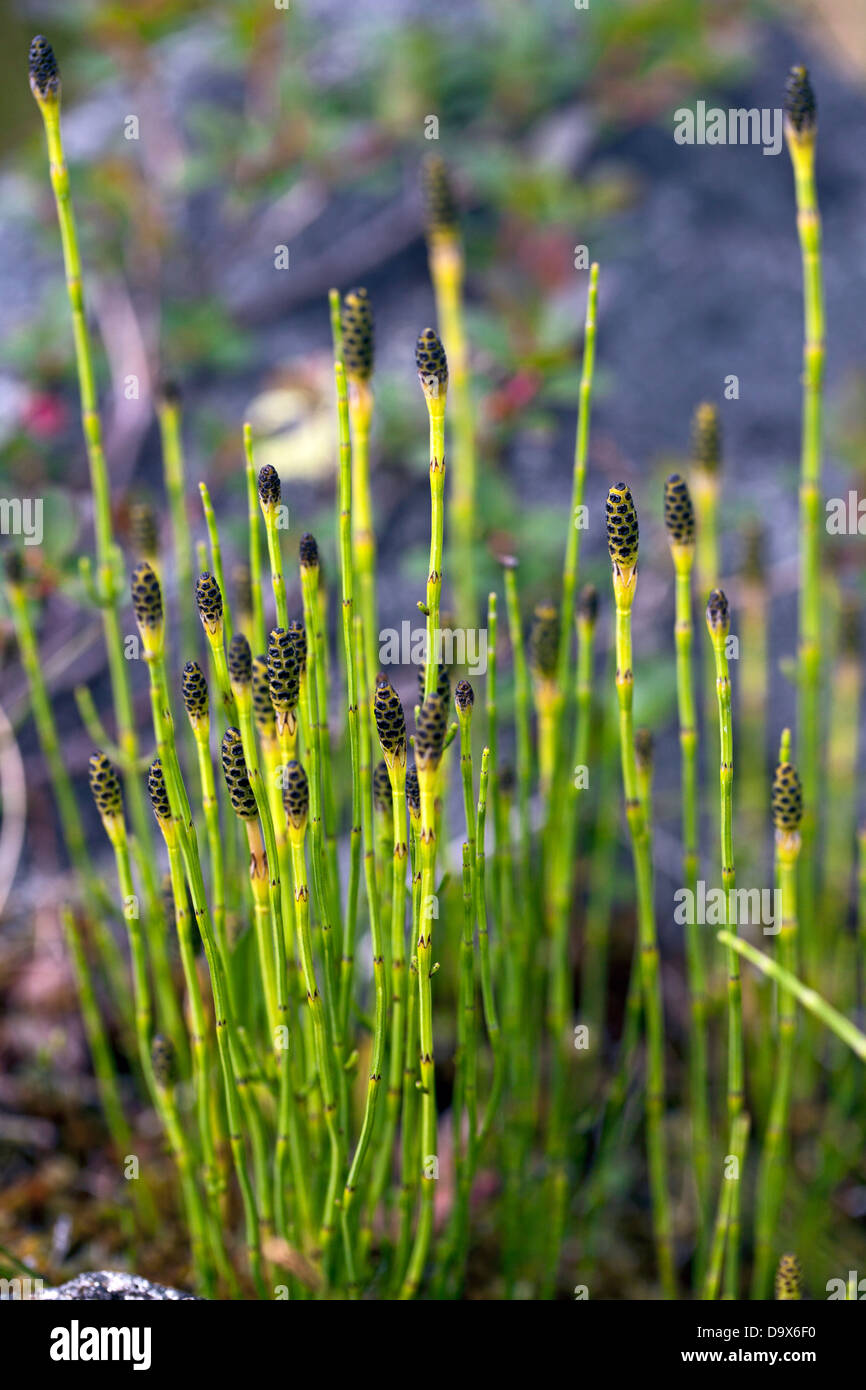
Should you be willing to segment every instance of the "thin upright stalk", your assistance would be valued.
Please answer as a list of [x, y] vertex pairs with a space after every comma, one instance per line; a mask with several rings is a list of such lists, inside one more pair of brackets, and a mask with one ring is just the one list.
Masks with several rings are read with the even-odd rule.
[[821, 690], [822, 658], [821, 532], [823, 521], [823, 501], [821, 493], [825, 335], [820, 221], [815, 182], [816, 119], [815, 101], [805, 67], [792, 68], [787, 85], [785, 134], [794, 174], [798, 234], [801, 252], [804, 300], [800, 506], [800, 560], [798, 758], [804, 793], [801, 868], [801, 918], [806, 978], [814, 978], [819, 954], [816, 913], [817, 868], [815, 854], [816, 821], [819, 804], [820, 752], [822, 740]]
[[250, 582], [252, 601], [253, 650], [260, 652], [265, 650], [266, 632], [263, 603], [259, 505], [257, 480], [254, 462], [251, 424], [244, 422], [243, 430], [248, 518]]
[[163, 471], [171, 525], [173, 557], [177, 591], [181, 597], [180, 616], [182, 649], [191, 657], [195, 650], [196, 636], [194, 613], [187, 600], [192, 591], [192, 538], [186, 504], [185, 462], [181, 429], [181, 408], [179, 391], [166, 383], [157, 400], [157, 411], [162, 449]]

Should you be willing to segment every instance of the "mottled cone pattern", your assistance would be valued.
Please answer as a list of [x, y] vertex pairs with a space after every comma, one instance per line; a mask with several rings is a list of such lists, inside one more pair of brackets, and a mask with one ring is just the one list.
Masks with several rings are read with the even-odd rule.
[[316, 568], [319, 564], [318, 546], [314, 536], [310, 533], [304, 533], [300, 539], [299, 548], [300, 564], [302, 568]]
[[436, 767], [441, 760], [444, 741], [447, 731], [447, 706], [438, 692], [432, 692], [418, 710], [415, 738], [416, 763], [422, 767]]
[[232, 807], [240, 819], [253, 819], [257, 814], [256, 802], [250, 783], [242, 745], [240, 732], [235, 728], [229, 728], [223, 736], [221, 747], [221, 760], [226, 784]]
[[215, 577], [209, 572], [205, 571], [199, 577], [196, 584], [196, 602], [203, 625], [211, 631], [216, 631], [222, 621], [223, 605], [221, 590]]
[[150, 766], [148, 773], [148, 792], [154, 812], [158, 820], [169, 820], [171, 815], [170, 805], [161, 760], [158, 756]]
[[397, 756], [406, 746], [406, 725], [404, 712], [399, 696], [389, 681], [384, 677], [377, 682], [374, 698], [374, 715], [379, 739], [383, 752]]
[[374, 349], [374, 335], [372, 311], [368, 291], [360, 286], [348, 292], [343, 300], [342, 313], [343, 355], [347, 376], [360, 381], [368, 381], [373, 371]]
[[228, 652], [228, 666], [231, 683], [238, 686], [245, 686], [251, 683], [252, 660], [251, 650], [247, 638], [242, 634], [235, 634], [232, 638]]
[[468, 680], [461, 679], [458, 683], [455, 689], [455, 704], [457, 708], [461, 713], [465, 714], [471, 711], [475, 700], [475, 696], [473, 688]]
[[423, 389], [436, 395], [439, 387], [448, 383], [448, 368], [446, 354], [440, 339], [434, 329], [428, 327], [422, 332], [417, 341], [415, 354], [417, 370]]
[[788, 762], [776, 766], [772, 787], [771, 805], [774, 825], [777, 830], [784, 833], [794, 832], [798, 830], [802, 819], [802, 789], [799, 775], [795, 766]]
[[666, 479], [664, 497], [664, 520], [671, 542], [678, 545], [690, 545], [694, 542], [695, 530], [695, 522], [693, 506], [689, 490], [685, 481], [679, 474], [672, 474]]
[[599, 600], [598, 591], [592, 583], [583, 586], [579, 594], [577, 606], [579, 617], [585, 622], [594, 625], [597, 619]]
[[626, 483], [620, 482], [613, 485], [609, 491], [606, 501], [606, 523], [608, 548], [612, 562], [622, 569], [631, 569], [636, 565], [638, 554], [639, 531], [637, 515], [630, 490]]
[[447, 167], [441, 156], [433, 155], [425, 160], [423, 167], [423, 186], [428, 230], [432, 232], [456, 230], [458, 223], [457, 205]]
[[271, 464], [266, 464], [260, 469], [258, 477], [258, 489], [260, 501], [264, 507], [269, 508], [279, 506], [281, 499], [281, 481], [277, 471]]
[[151, 1045], [151, 1061], [154, 1078], [158, 1086], [163, 1089], [167, 1089], [173, 1086], [177, 1079], [176, 1051], [173, 1044], [168, 1038], [160, 1034], [154, 1034]]
[[304, 623], [301, 619], [294, 618], [289, 621], [288, 630], [291, 641], [293, 645], [300, 673], [305, 673], [307, 664], [307, 638]]
[[275, 713], [270, 694], [267, 658], [261, 655], [254, 658], [252, 664], [252, 704], [255, 721], [259, 730], [263, 736], [273, 738], [276, 731]]
[[136, 502], [130, 507], [129, 520], [130, 540], [135, 557], [147, 558], [157, 555], [158, 543], [156, 518], [152, 505], [147, 502]]
[[643, 771], [650, 771], [653, 763], [654, 741], [652, 732], [647, 727], [640, 727], [635, 730], [634, 741], [636, 759], [638, 767]]
[[122, 813], [122, 794], [120, 781], [116, 771], [104, 753], [94, 753], [89, 760], [89, 777], [91, 792], [100, 815], [104, 817], [119, 817]]
[[286, 813], [292, 825], [297, 829], [301, 828], [308, 816], [309, 804], [309, 787], [306, 773], [301, 763], [294, 759], [289, 761], [284, 770], [283, 802]]
[[389, 814], [392, 809], [392, 789], [387, 765], [383, 758], [375, 765], [372, 782], [372, 791], [374, 806], [377, 811], [383, 814]]
[[552, 603], [544, 602], [535, 607], [529, 635], [529, 665], [533, 672], [540, 677], [549, 679], [555, 675], [557, 664], [560, 633], [560, 625], [558, 611]]
[[299, 695], [300, 675], [295, 645], [290, 633], [281, 628], [274, 628], [269, 635], [267, 658], [270, 696], [274, 709], [281, 713], [287, 713], [297, 707]]
[[[449, 673], [444, 663], [440, 663], [437, 671], [436, 690], [446, 707], [450, 702], [451, 698], [451, 686]], [[421, 667], [418, 673], [419, 700], [423, 702], [425, 685], [425, 668]]]
[[718, 470], [721, 456], [721, 432], [718, 411], [713, 404], [705, 402], [696, 407], [693, 422], [693, 453], [695, 464], [706, 471], [714, 473]]
[[44, 36], [38, 35], [31, 40], [29, 52], [29, 75], [31, 87], [38, 96], [43, 97], [56, 94], [60, 87], [60, 73], [52, 46]]
[[808, 71], [805, 66], [799, 65], [791, 68], [786, 81], [785, 94], [785, 111], [787, 119], [793, 129], [799, 134], [807, 133], [814, 129], [816, 122], [816, 104], [814, 92], [809, 79]]
[[187, 713], [190, 719], [194, 721], [207, 714], [209, 706], [209, 698], [207, 682], [199, 664], [193, 660], [185, 664], [182, 675], [182, 696]]
[[416, 817], [420, 815], [421, 804], [419, 779], [416, 767], [413, 763], [407, 770], [406, 779], [406, 792], [407, 802], [411, 813]]
[[775, 1300], [780, 1301], [787, 1301], [798, 1300], [802, 1299], [802, 1270], [796, 1255], [792, 1253], [786, 1253], [781, 1256], [775, 1278]]
[[157, 575], [149, 563], [143, 561], [133, 572], [131, 579], [132, 600], [135, 617], [139, 627], [151, 629], [159, 628], [163, 619], [163, 610], [161, 589]]
[[711, 632], [728, 632], [730, 624], [730, 611], [728, 599], [721, 589], [714, 589], [710, 594], [707, 604], [706, 613], [707, 624]]

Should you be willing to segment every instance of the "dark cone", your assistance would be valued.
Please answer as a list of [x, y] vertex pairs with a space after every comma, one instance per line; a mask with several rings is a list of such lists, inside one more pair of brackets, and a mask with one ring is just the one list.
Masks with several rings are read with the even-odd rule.
[[390, 814], [392, 810], [393, 796], [387, 765], [383, 759], [376, 764], [373, 772], [372, 785], [372, 792], [374, 807], [380, 814]]
[[695, 465], [707, 472], [714, 473], [718, 471], [721, 459], [721, 431], [718, 412], [713, 404], [705, 402], [696, 407], [692, 428], [693, 440], [693, 454]]
[[415, 817], [419, 816], [421, 807], [420, 788], [417, 770], [414, 764], [407, 769], [406, 780], [406, 793], [407, 801], [410, 811]]
[[120, 817], [123, 813], [123, 806], [121, 785], [117, 772], [104, 753], [94, 753], [89, 760], [89, 778], [91, 793], [101, 817]]
[[429, 233], [457, 231], [458, 225], [458, 210], [448, 170], [442, 158], [437, 155], [431, 155], [424, 162], [422, 170], [422, 183], [425, 203], [427, 227]]
[[131, 583], [132, 601], [136, 621], [140, 628], [157, 629], [163, 624], [163, 609], [161, 589], [157, 575], [149, 563], [143, 562], [132, 572]]
[[721, 589], [714, 589], [710, 594], [707, 604], [706, 613], [707, 624], [712, 633], [728, 633], [730, 626], [730, 611], [728, 599]]
[[553, 604], [545, 602], [536, 606], [531, 625], [529, 639], [529, 665], [535, 675], [545, 679], [552, 679], [556, 672], [560, 635], [560, 624], [558, 612]]
[[447, 731], [447, 707], [438, 693], [434, 691], [424, 702], [418, 711], [415, 738], [416, 763], [420, 769], [437, 767], [441, 760], [444, 741]]
[[283, 803], [288, 819], [295, 829], [300, 829], [306, 822], [309, 810], [309, 787], [306, 773], [301, 763], [293, 759], [284, 768]]
[[221, 590], [215, 577], [207, 571], [201, 574], [196, 584], [196, 602], [202, 623], [209, 632], [215, 633], [222, 623], [223, 605]]
[[182, 397], [182, 393], [180, 385], [175, 379], [165, 378], [159, 382], [157, 390], [159, 402], [162, 406], [175, 407], [180, 404]]
[[297, 708], [300, 686], [300, 671], [297, 659], [295, 643], [291, 634], [282, 628], [275, 628], [269, 633], [267, 659], [270, 697], [274, 708], [278, 713], [285, 715]]
[[422, 332], [417, 341], [415, 357], [418, 374], [425, 393], [438, 397], [442, 387], [448, 384], [448, 367], [445, 351], [438, 335], [433, 329], [428, 327]]
[[664, 497], [664, 519], [671, 543], [684, 546], [693, 544], [695, 535], [695, 522], [693, 506], [688, 487], [684, 479], [679, 474], [672, 474], [666, 479]]
[[587, 583], [580, 591], [577, 604], [579, 619], [593, 626], [597, 620], [599, 600], [598, 592], [595, 586]]
[[151, 1045], [151, 1062], [155, 1082], [162, 1089], [169, 1089], [176, 1083], [177, 1075], [176, 1052], [173, 1044], [168, 1038], [160, 1034], [154, 1034]]
[[786, 1253], [781, 1256], [775, 1278], [775, 1300], [780, 1301], [798, 1300], [802, 1298], [802, 1270], [796, 1255], [792, 1253]]
[[787, 762], [780, 764], [776, 767], [772, 785], [771, 806], [774, 825], [777, 831], [784, 833], [793, 833], [799, 829], [802, 817], [802, 790], [799, 775], [796, 768], [793, 764]]
[[249, 779], [247, 767], [244, 756], [240, 732], [235, 728], [229, 728], [224, 735], [221, 744], [221, 758], [224, 776], [232, 807], [238, 817], [245, 820], [255, 819], [257, 813], [256, 803]]
[[406, 725], [404, 711], [399, 697], [390, 682], [385, 677], [380, 677], [376, 686], [374, 698], [374, 714], [379, 740], [384, 754], [398, 757], [405, 756], [406, 744]]
[[267, 464], [260, 469], [258, 477], [258, 489], [260, 501], [263, 507], [270, 508], [278, 506], [281, 500], [281, 484], [279, 475], [273, 465]]
[[318, 568], [319, 562], [318, 545], [312, 533], [304, 533], [301, 538], [299, 545], [299, 552], [300, 564], [302, 568]]
[[348, 292], [343, 300], [342, 313], [343, 354], [346, 372], [349, 378], [364, 382], [368, 381], [372, 374], [374, 358], [374, 333], [372, 311], [368, 293], [365, 288], [359, 287]]
[[630, 490], [626, 483], [620, 481], [610, 488], [606, 502], [606, 522], [608, 549], [613, 564], [624, 570], [632, 570], [636, 564], [638, 556], [639, 531], [637, 515]]
[[816, 125], [816, 104], [814, 92], [809, 79], [808, 71], [804, 65], [791, 67], [785, 86], [785, 112], [788, 123], [798, 135], [807, 134], [813, 131]]
[[454, 698], [456, 707], [460, 713], [466, 714], [472, 709], [475, 699], [474, 691], [470, 683], [466, 679], [461, 679], [456, 686]]
[[235, 634], [229, 646], [228, 657], [228, 668], [232, 685], [247, 686], [251, 683], [252, 661], [251, 650], [247, 638], [242, 634]]
[[148, 792], [156, 818], [160, 821], [169, 820], [171, 816], [171, 810], [161, 760], [158, 756], [150, 766], [148, 773]]
[[288, 630], [291, 641], [293, 645], [296, 659], [298, 664], [299, 672], [303, 674], [306, 670], [307, 664], [307, 642], [306, 631], [303, 620], [295, 618], [289, 621]]
[[254, 719], [261, 734], [267, 738], [274, 738], [276, 731], [275, 711], [270, 697], [268, 667], [266, 657], [261, 655], [253, 658], [251, 675], [252, 681], [252, 700]]
[[201, 668], [197, 662], [192, 661], [185, 664], [182, 675], [182, 695], [185, 707], [190, 720], [194, 722], [208, 713], [209, 705], [209, 696], [207, 682]]
[[60, 73], [52, 46], [44, 36], [38, 35], [31, 40], [29, 52], [29, 77], [31, 88], [36, 96], [43, 99], [57, 95], [60, 90]]

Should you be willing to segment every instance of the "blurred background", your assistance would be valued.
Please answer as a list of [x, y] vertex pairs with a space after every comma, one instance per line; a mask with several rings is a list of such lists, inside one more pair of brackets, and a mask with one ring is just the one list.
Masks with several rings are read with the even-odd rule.
[[[608, 593], [602, 499], [614, 478], [630, 481], [641, 518], [642, 562], [636, 656], [642, 667], [636, 719], [659, 729], [659, 892], [679, 877], [670, 568], [661, 520], [662, 478], [687, 460], [691, 413], [701, 399], [718, 403], [724, 432], [723, 583], [738, 573], [752, 522], [763, 524], [771, 601], [769, 748], [795, 710], [787, 663], [794, 649], [802, 295], [789, 159], [754, 146], [684, 147], [673, 142], [674, 110], [688, 104], [778, 108], [790, 64], [807, 63], [819, 104], [818, 190], [823, 213], [828, 331], [826, 494], [863, 490], [866, 435], [866, 15], [857, 0], [778, 4], [689, 0], [593, 0], [581, 11], [568, 0], [291, 0], [290, 5], [179, 0], [0, 4], [0, 496], [45, 498], [45, 545], [26, 554], [41, 604], [41, 648], [72, 772], [81, 778], [91, 747], [71, 694], [82, 681], [107, 696], [99, 619], [81, 603], [76, 557], [91, 547], [89, 498], [56, 224], [40, 122], [27, 85], [27, 47], [34, 31], [49, 36], [62, 69], [65, 137], [83, 250], [88, 307], [97, 329], [113, 501], [122, 538], [132, 502], [149, 499], [164, 514], [153, 392], [167, 378], [183, 391], [189, 486], [208, 479], [229, 554], [245, 532], [241, 423], [250, 418], [259, 439], [257, 461], [278, 466], [294, 532], [316, 531], [328, 573], [335, 574], [333, 499], [335, 455], [327, 289], [367, 285], [375, 308], [377, 350], [374, 491], [379, 542], [381, 625], [397, 626], [422, 595], [429, 533], [426, 418], [412, 360], [415, 336], [434, 316], [423, 229], [419, 166], [432, 149], [448, 162], [459, 192], [468, 258], [468, 317], [479, 431], [482, 584], [497, 583], [496, 554], [517, 553], [526, 607], [558, 588], [568, 506], [587, 276], [577, 248], [601, 264], [598, 353], [583, 568]], [[0, 953], [4, 1046], [33, 1060], [84, 1046], [33, 1010], [68, 985], [59, 955], [55, 972], [31, 970], [30, 932], [53, 919], [66, 870], [7, 624], [0, 613], [0, 702], [23, 750], [29, 826]], [[828, 558], [839, 590], [862, 591], [860, 537], [838, 538]], [[288, 249], [288, 270], [275, 267], [279, 247]], [[728, 377], [738, 380], [737, 398], [723, 396]], [[137, 690], [146, 720], [145, 673]]]

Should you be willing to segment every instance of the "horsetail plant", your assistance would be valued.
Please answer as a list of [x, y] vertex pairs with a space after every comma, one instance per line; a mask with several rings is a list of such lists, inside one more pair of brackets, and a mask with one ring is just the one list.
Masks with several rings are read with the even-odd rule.
[[619, 708], [620, 747], [626, 816], [630, 830], [638, 899], [638, 931], [647, 1041], [646, 1122], [655, 1243], [659, 1272], [665, 1297], [675, 1297], [676, 1288], [667, 1170], [667, 1150], [664, 1129], [665, 1074], [664, 1067], [664, 1025], [653, 890], [650, 832], [640, 797], [633, 728], [633, 672], [631, 616], [636, 589], [639, 533], [637, 515], [629, 487], [622, 481], [611, 486], [606, 503], [607, 542], [611, 560], [616, 617], [616, 686]]
[[807, 70], [803, 65], [791, 68], [785, 89], [785, 136], [794, 174], [798, 232], [801, 254], [804, 297], [804, 322], [800, 496], [800, 580], [798, 741], [805, 811], [801, 834], [803, 847], [801, 872], [804, 961], [809, 975], [813, 975], [817, 966], [815, 840], [822, 738], [820, 700], [822, 669], [821, 556], [822, 499], [821, 495], [823, 390], [825, 347], [821, 229], [815, 182], [815, 158], [817, 138], [816, 101]]
[[[695, 516], [689, 489], [684, 479], [674, 473], [665, 480], [664, 514], [675, 575], [675, 637], [681, 774], [682, 831], [684, 887], [697, 892], [699, 807], [698, 798], [697, 728], [692, 661], [693, 633], [691, 580], [695, 551]], [[691, 921], [685, 928], [686, 961], [689, 979], [691, 1026], [689, 1038], [689, 1092], [700, 1245], [704, 1246], [709, 1208], [710, 1117], [706, 1009], [706, 975], [699, 926]]]
[[792, 1253], [785, 1253], [780, 1257], [775, 1276], [774, 1293], [776, 1301], [797, 1301], [802, 1299], [802, 1270], [796, 1255]]
[[367, 290], [361, 286], [348, 292], [342, 306], [342, 349], [348, 387], [348, 399], [352, 449], [352, 551], [364, 637], [361, 672], [363, 679], [362, 689], [366, 699], [372, 701], [377, 663], [376, 644], [378, 630], [376, 588], [376, 544], [370, 484], [370, 435], [373, 407], [371, 381], [374, 362], [374, 329], [371, 303]]
[[415, 358], [419, 379], [428, 409], [430, 442], [431, 533], [429, 569], [424, 610], [427, 622], [427, 638], [424, 694], [426, 699], [435, 691], [437, 677], [443, 557], [445, 464], [444, 433], [445, 412], [449, 375], [445, 351], [438, 336], [432, 328], [425, 328], [417, 340]]

